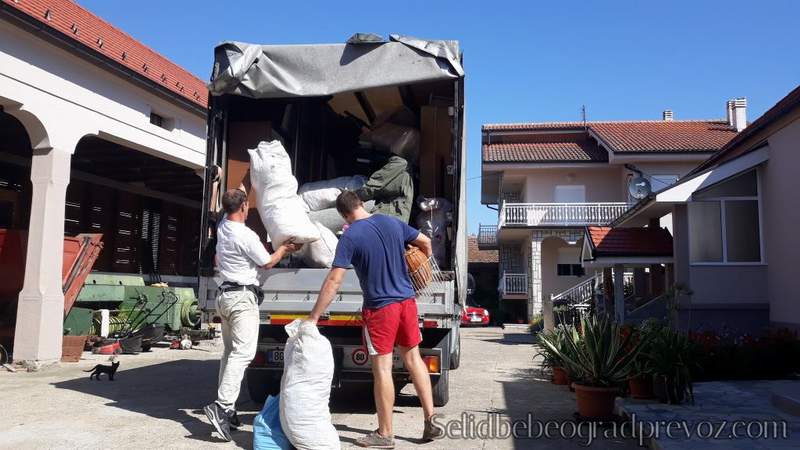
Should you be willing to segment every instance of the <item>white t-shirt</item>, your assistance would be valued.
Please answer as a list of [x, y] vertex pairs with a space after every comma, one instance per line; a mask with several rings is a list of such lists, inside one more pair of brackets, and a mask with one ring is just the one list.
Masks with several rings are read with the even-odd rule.
[[269, 262], [270, 256], [257, 234], [243, 223], [223, 219], [217, 229], [217, 239], [216, 250], [218, 270], [223, 281], [245, 285], [258, 284], [257, 275], [257, 267], [263, 266]]

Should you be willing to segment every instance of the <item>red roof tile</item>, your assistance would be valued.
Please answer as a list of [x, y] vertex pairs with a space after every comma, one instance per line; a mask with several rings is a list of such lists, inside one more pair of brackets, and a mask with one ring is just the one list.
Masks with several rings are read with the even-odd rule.
[[[624, 121], [570, 122], [487, 124], [482, 127], [483, 131], [507, 131], [522, 132], [529, 131], [537, 133], [529, 135], [531, 140], [537, 142], [541, 141], [541, 136], [549, 132], [558, 133], [569, 131], [585, 130], [611, 151], [618, 153], [640, 152], [653, 153], [692, 152], [714, 152], [720, 149], [736, 135], [736, 130], [723, 121], [711, 120], [676, 120], [672, 121]], [[594, 160], [585, 152], [579, 152], [573, 147], [555, 150], [548, 147], [545, 154], [561, 155], [572, 161]], [[535, 148], [526, 153], [519, 153], [518, 146], [514, 161], [521, 161], [527, 154], [531, 157], [524, 161], [539, 161], [544, 149], [537, 152]], [[484, 161], [493, 162], [496, 155], [484, 151]], [[514, 136], [517, 141], [523, 141], [528, 137], [523, 134]]]
[[468, 235], [468, 262], [473, 263], [498, 263], [499, 259], [498, 250], [482, 250], [478, 248], [477, 236], [472, 235]]
[[576, 142], [503, 143], [483, 145], [483, 162], [561, 162], [568, 161], [603, 162], [608, 161], [608, 155], [606, 151], [601, 149], [595, 144], [584, 140]]
[[28, 15], [70, 39], [84, 45], [96, 53], [106, 57], [134, 72], [138, 75], [158, 84], [180, 97], [187, 99], [203, 108], [207, 107], [207, 87], [200, 79], [112, 25], [70, 0], [0, 0], [4, 4]]
[[586, 230], [593, 252], [593, 257], [614, 256], [673, 256], [673, 244], [672, 237], [667, 229], [659, 228], [617, 228], [589, 226]]
[[651, 122], [641, 122], [615, 123], [611, 122], [591, 124], [589, 129], [616, 153], [633, 152], [713, 152], [719, 150], [737, 134], [735, 129], [730, 126], [725, 122], [715, 121], [655, 121]]

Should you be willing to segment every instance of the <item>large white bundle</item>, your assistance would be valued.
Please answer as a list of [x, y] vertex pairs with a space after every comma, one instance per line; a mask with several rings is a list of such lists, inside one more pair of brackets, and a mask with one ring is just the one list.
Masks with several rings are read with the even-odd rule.
[[430, 238], [434, 257], [440, 266], [445, 265], [448, 216], [452, 209], [452, 204], [447, 200], [443, 198], [430, 198], [420, 197], [418, 205], [421, 211], [418, 215], [416, 221], [419, 230]]
[[284, 327], [288, 336], [285, 348], [284, 359], [284, 370], [281, 381], [280, 418], [283, 431], [291, 443], [299, 450], [317, 450], [340, 449], [340, 442], [337, 432], [332, 423], [329, 407], [330, 392], [334, 369], [334, 363], [331, 343], [319, 331], [313, 323], [297, 319]]
[[257, 148], [248, 150], [251, 159], [250, 172], [252, 188], [256, 191], [257, 201], [257, 209], [264, 225], [275, 247], [280, 245], [292, 237], [295, 243], [307, 243], [312, 242], [320, 238], [317, 227], [313, 225], [308, 217], [302, 200], [297, 194], [297, 182], [291, 171], [291, 161], [288, 154], [281, 143], [277, 140], [269, 142], [260, 142]]
[[296, 253], [309, 267], [316, 268], [330, 268], [334, 259], [336, 249], [338, 242], [336, 235], [324, 225], [318, 222], [313, 222], [319, 231], [321, 238], [315, 241], [305, 245]]
[[306, 183], [301, 186], [298, 193], [308, 207], [309, 211], [317, 211], [334, 207], [336, 199], [341, 192], [345, 190], [355, 191], [363, 187], [366, 182], [366, 177], [359, 175], [354, 176], [345, 176], [332, 179]]

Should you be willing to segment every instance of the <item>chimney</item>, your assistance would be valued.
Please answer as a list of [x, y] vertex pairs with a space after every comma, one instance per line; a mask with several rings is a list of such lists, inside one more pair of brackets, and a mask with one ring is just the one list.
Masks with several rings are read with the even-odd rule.
[[747, 115], [746, 111], [747, 107], [747, 101], [745, 97], [740, 97], [728, 101], [728, 121], [729, 125], [735, 128], [737, 132], [742, 131], [747, 125]]
[[662, 117], [663, 121], [673, 121], [673, 111], [668, 109], [662, 112]]

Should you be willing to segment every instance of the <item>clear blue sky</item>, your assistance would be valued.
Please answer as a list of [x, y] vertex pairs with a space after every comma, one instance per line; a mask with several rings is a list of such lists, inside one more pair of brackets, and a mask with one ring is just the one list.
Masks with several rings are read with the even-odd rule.
[[342, 42], [355, 32], [395, 33], [460, 41], [465, 57], [468, 142], [468, 212], [470, 232], [476, 232], [478, 223], [496, 223], [496, 213], [480, 205], [480, 126], [484, 123], [505, 122], [579, 120], [581, 105], [586, 105], [589, 120], [658, 119], [663, 109], [673, 109], [676, 119], [723, 118], [726, 99], [745, 95], [749, 102], [749, 120], [753, 120], [800, 83], [800, 40], [800, 2], [790, 0], [776, 1], [609, 1], [448, 1], [422, 0], [391, 2], [299, 1], [160, 1], [78, 0], [83, 5], [205, 80], [211, 70], [213, 46], [224, 40], [269, 43], [319, 43]]

